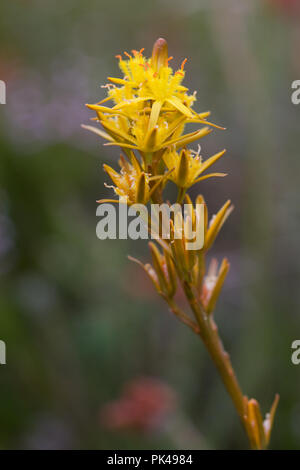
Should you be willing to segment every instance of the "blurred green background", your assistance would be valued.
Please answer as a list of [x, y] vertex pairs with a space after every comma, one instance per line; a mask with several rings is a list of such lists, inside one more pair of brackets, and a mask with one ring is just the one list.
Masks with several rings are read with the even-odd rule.
[[[7, 104], [0, 106], [0, 337], [7, 344], [7, 364], [0, 366], [0, 448], [122, 449], [245, 448], [247, 443], [232, 405], [200, 341], [174, 319], [157, 296], [142, 270], [128, 261], [127, 254], [149, 260], [146, 243], [127, 240], [100, 241], [96, 237], [96, 199], [112, 194], [102, 184], [109, 179], [102, 171], [102, 162], [110, 162], [115, 169], [119, 151], [103, 147], [99, 138], [79, 128], [90, 116], [83, 104], [98, 101], [105, 96], [102, 88], [107, 76], [119, 76], [115, 54], [145, 47], [146, 54], [150, 56], [153, 42], [161, 36], [167, 39], [175, 68], [187, 56], [185, 85], [198, 91], [196, 109], [200, 111], [212, 110], [212, 121], [226, 126], [226, 132], [216, 131], [201, 142], [205, 157], [227, 147], [227, 153], [217, 168], [230, 174], [220, 181], [209, 180], [193, 189], [192, 194], [204, 193], [212, 215], [229, 196], [236, 206], [214, 248], [214, 255], [229, 257], [231, 268], [216, 314], [225, 345], [229, 351], [244, 392], [260, 401], [264, 413], [268, 410], [276, 392], [281, 396], [271, 443], [272, 449], [300, 449], [300, 367], [291, 364], [291, 342], [300, 338], [299, 241], [300, 220], [299, 207], [299, 118], [300, 108], [291, 103], [291, 82], [300, 78], [300, 17], [299, 2], [290, 0], [154, 0], [150, 2], [113, 0], [18, 0], [2, 0], [0, 7], [0, 78], [7, 83]], [[142, 379], [147, 394], [147, 377], [151, 377], [177, 397], [167, 413], [158, 414], [155, 425], [138, 428], [111, 429], [103, 417], [103, 408], [108, 402], [121, 399], [125, 385]]]

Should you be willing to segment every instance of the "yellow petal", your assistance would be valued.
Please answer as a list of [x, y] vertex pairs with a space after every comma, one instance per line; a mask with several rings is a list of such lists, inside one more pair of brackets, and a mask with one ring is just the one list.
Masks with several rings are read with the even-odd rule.
[[204, 180], [211, 177], [224, 177], [228, 175], [225, 173], [210, 173], [212, 174], [205, 175], [195, 180], [194, 183], [196, 183], [202, 180]]
[[108, 77], [108, 80], [112, 82], [113, 83], [123, 85], [129, 85], [134, 86], [135, 84], [134, 82], [123, 79], [112, 77]]
[[217, 214], [213, 218], [206, 235], [205, 246], [206, 251], [210, 248], [214, 241], [218, 233], [226, 220], [232, 211], [234, 206], [230, 206], [231, 202], [229, 199], [222, 207]]
[[123, 148], [126, 148], [138, 150], [138, 147], [136, 145], [128, 144], [123, 142], [119, 142], [113, 141], [103, 144], [106, 146], [119, 146]]
[[209, 158], [204, 162], [203, 163], [201, 167], [201, 173], [202, 173], [212, 165], [219, 159], [223, 156], [226, 151], [225, 149], [220, 152], [214, 155]]
[[129, 150], [128, 153], [128, 155], [130, 159], [131, 163], [135, 169], [138, 175], [141, 171], [141, 166], [139, 161], [132, 150]]
[[111, 136], [100, 129], [96, 128], [97, 127], [82, 124], [81, 126], [82, 128], [90, 131], [102, 137], [103, 138], [112, 142], [114, 142], [114, 140]]
[[148, 131], [149, 131], [156, 126], [159, 116], [162, 105], [162, 102], [160, 101], [155, 101], [152, 106], [151, 110], [150, 119], [149, 117]]
[[165, 141], [165, 146], [167, 146], [175, 144], [176, 148], [179, 148], [187, 145], [188, 144], [205, 136], [212, 132], [212, 130], [207, 127], [204, 128], [199, 130], [170, 140], [166, 142]]
[[217, 125], [206, 120], [204, 119], [194, 118], [186, 121], [188, 122], [186, 123], [199, 123], [203, 124], [208, 125], [221, 130], [225, 130], [225, 128], [221, 126]]
[[113, 108], [108, 108], [110, 107], [103, 106], [96, 104], [87, 104], [86, 106], [90, 109], [95, 111], [98, 112], [110, 114], [115, 115], [122, 115], [126, 117], [127, 117], [126, 114], [123, 113], [119, 111], [117, 111]]
[[272, 429], [275, 416], [275, 415], [279, 401], [279, 394], [276, 394], [271, 408], [270, 413], [269, 413], [264, 421], [264, 426], [266, 438], [266, 444], [268, 445], [270, 440], [271, 434]]
[[117, 187], [118, 186], [119, 186], [122, 179], [122, 176], [111, 167], [109, 165], [105, 164], [103, 164], [103, 167], [105, 171], [110, 177]]
[[122, 101], [122, 102], [118, 104], [113, 107], [114, 110], [120, 109], [124, 107], [129, 106], [132, 104], [135, 104], [144, 101], [150, 100], [153, 98], [151, 97], [138, 97], [140, 98], [129, 99], [131, 100]]
[[133, 144], [135, 144], [135, 140], [130, 136], [121, 130], [107, 122], [107, 121], [102, 120], [101, 123], [104, 128], [113, 134], [114, 134], [122, 138], [126, 141], [128, 141]]
[[180, 99], [174, 96], [171, 98], [166, 100], [169, 104], [173, 105], [179, 111], [186, 116], [192, 118], [193, 116], [192, 112], [182, 103]]
[[256, 449], [264, 449], [266, 445], [262, 418], [259, 405], [256, 399], [252, 399], [248, 401], [248, 420], [252, 430], [252, 434], [254, 439], [256, 443]]
[[227, 275], [230, 266], [227, 259], [223, 259], [223, 260], [219, 271], [217, 280], [215, 285], [210, 296], [206, 310], [207, 314], [211, 314], [214, 310], [223, 285]]

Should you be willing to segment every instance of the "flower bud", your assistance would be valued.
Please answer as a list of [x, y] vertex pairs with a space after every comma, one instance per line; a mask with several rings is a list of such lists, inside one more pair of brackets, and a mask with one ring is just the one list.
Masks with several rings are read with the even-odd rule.
[[248, 428], [250, 432], [250, 436], [252, 441], [252, 447], [260, 450], [265, 449], [266, 445], [266, 440], [262, 417], [260, 409], [258, 402], [254, 399], [250, 399], [248, 402], [247, 416], [247, 420]]
[[207, 314], [211, 314], [214, 310], [219, 296], [222, 288], [230, 266], [227, 259], [224, 257], [219, 270], [217, 274], [217, 261], [213, 259], [211, 265], [209, 269], [209, 273], [206, 277], [204, 281], [202, 294], [203, 294], [202, 300], [204, 304]]
[[152, 66], [155, 71], [158, 72], [163, 65], [164, 67], [167, 63], [168, 55], [168, 48], [166, 40], [162, 38], [158, 38], [153, 47], [152, 56]]
[[178, 170], [177, 178], [178, 186], [181, 187], [185, 187], [187, 183], [188, 179], [189, 171], [189, 159], [186, 150], [182, 150], [180, 156], [180, 160]]
[[142, 172], [138, 178], [137, 183], [137, 188], [136, 199], [137, 203], [144, 204], [147, 202], [147, 193], [146, 180], [146, 176], [144, 172]]
[[205, 245], [205, 250], [209, 250], [212, 245], [214, 242], [218, 234], [224, 223], [232, 211], [233, 209], [233, 205], [231, 205], [231, 201], [229, 200], [228, 200], [211, 220], [206, 234]]

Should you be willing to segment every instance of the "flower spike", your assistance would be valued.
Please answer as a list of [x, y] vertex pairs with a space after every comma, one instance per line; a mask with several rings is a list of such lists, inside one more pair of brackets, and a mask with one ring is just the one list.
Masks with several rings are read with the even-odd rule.
[[[214, 312], [230, 266], [225, 257], [219, 266], [216, 259], [212, 259], [207, 269], [207, 254], [233, 208], [229, 199], [208, 222], [208, 211], [203, 195], [198, 195], [193, 203], [186, 190], [208, 178], [222, 177], [227, 174], [208, 170], [225, 154], [225, 149], [204, 160], [200, 154], [200, 145], [197, 152], [187, 146], [216, 130], [225, 128], [206, 120], [210, 115], [209, 111], [201, 112], [195, 111], [196, 92], [190, 93], [184, 83], [186, 58], [182, 61], [180, 69], [175, 71], [169, 66], [172, 57], [168, 57], [168, 48], [166, 40], [160, 37], [153, 46], [152, 56], [148, 59], [143, 53], [144, 49], [124, 53], [117, 56], [121, 77], [108, 77], [109, 82], [102, 87], [107, 96], [97, 103], [86, 105], [94, 114], [95, 126], [81, 126], [105, 140], [105, 145], [121, 147], [122, 151], [119, 162], [120, 170], [116, 171], [108, 164], [103, 165], [113, 184], [111, 187], [120, 200], [104, 199], [97, 202], [123, 203], [131, 206], [136, 203], [145, 205], [151, 200], [151, 217], [145, 214], [142, 219], [148, 222], [148, 232], [157, 243], [149, 242], [152, 264], [144, 264], [133, 258], [128, 258], [139, 264], [150, 278], [157, 292], [168, 305], [171, 312], [201, 338], [215, 365], [230, 396], [245, 430], [252, 449], [266, 449], [269, 443], [279, 396], [276, 395], [270, 411], [263, 420], [258, 401], [243, 394], [233, 369], [229, 355], [224, 349], [214, 318]], [[169, 180], [177, 186], [177, 202], [173, 205], [164, 199], [164, 190]], [[175, 302], [179, 287], [193, 318], [186, 314]], [[186, 124], [198, 126], [186, 132]]]

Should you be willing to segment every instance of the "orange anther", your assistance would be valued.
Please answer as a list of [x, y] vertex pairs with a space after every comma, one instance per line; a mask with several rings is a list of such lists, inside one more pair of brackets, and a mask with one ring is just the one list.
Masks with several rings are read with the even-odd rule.
[[120, 55], [115, 55], [116, 58], [120, 60], [122, 60], [122, 56]]
[[187, 63], [187, 58], [185, 58], [182, 63], [181, 66], [181, 70], [183, 71], [186, 61]]
[[145, 48], [141, 48], [139, 52], [139, 53], [141, 56]]
[[166, 63], [167, 61], [167, 65], [169, 62], [170, 61], [173, 59], [173, 56], [171, 56], [167, 59]]
[[125, 50], [124, 53], [128, 58], [132, 58], [132, 57], [129, 53], [128, 54]]
[[143, 67], [145, 71], [149, 68], [149, 65], [146, 61], [144, 64], [140, 63], [139, 65]]

